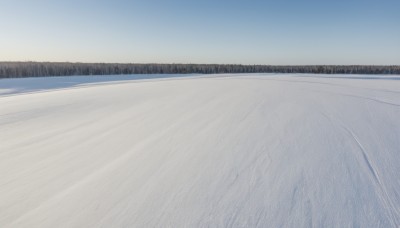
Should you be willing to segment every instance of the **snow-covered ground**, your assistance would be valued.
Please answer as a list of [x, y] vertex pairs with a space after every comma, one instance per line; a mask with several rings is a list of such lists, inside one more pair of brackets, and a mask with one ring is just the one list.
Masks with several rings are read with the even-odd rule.
[[400, 76], [357, 76], [279, 75], [252, 74], [248, 75], [191, 76], [145, 80], [139, 76], [109, 77], [72, 77], [0, 80], [0, 227], [236, 227], [400, 227]]

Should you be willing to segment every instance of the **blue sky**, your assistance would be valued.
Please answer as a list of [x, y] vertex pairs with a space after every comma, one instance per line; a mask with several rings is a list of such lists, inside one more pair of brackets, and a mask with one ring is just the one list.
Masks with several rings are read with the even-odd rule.
[[400, 0], [386, 0], [321, 0], [241, 1], [237, 0], [227, 1], [140, 0], [136, 1], [112, 0], [71, 0], [65, 1], [43, 0], [0, 0], [0, 61], [61, 61], [84, 62], [193, 63], [279, 64], [400, 64]]

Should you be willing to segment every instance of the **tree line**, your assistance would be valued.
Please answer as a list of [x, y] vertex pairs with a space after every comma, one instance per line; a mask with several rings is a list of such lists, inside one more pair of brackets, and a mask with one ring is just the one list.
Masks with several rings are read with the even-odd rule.
[[231, 73], [307, 73], [330, 74], [400, 74], [400, 66], [354, 65], [315, 65], [285, 66], [281, 65], [277, 66], [271, 65], [246, 65], [224, 64], [129, 64], [107, 63], [80, 63], [58, 62], [0, 62], [0, 78], [36, 77], [57, 76], [88, 75], [109, 75], [132, 74], [208, 74]]

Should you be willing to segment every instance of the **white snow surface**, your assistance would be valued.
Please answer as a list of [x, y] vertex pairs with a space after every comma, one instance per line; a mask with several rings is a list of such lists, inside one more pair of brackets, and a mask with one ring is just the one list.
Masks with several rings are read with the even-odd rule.
[[168, 78], [137, 76], [28, 78], [28, 79], [0, 79], [0, 227], [255, 227], [400, 227], [400, 76], [293, 75], [247, 74], [248, 75], [174, 76]]

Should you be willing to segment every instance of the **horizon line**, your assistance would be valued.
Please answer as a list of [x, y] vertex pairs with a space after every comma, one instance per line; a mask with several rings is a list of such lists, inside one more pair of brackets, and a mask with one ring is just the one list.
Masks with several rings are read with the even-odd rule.
[[32, 61], [29, 60], [25, 61], [0, 61], [0, 64], [5, 63], [52, 63], [57, 64], [57, 63], [80, 64], [108, 64], [131, 65], [139, 64], [146, 65], [221, 65], [242, 66], [400, 66], [400, 62], [399, 64], [252, 64], [230, 63], [182, 63], [176, 62], [168, 63], [146, 62], [84, 62], [76, 61], [78, 62], [70, 61]]

